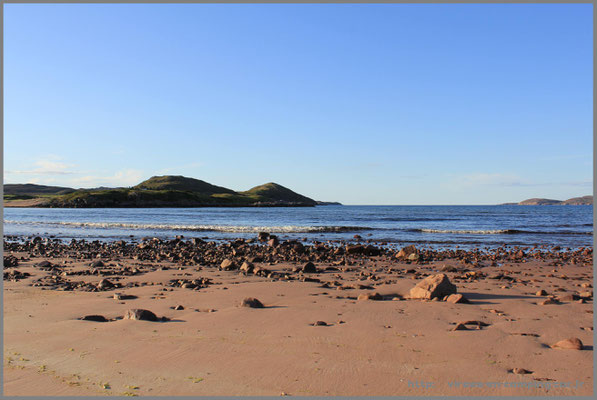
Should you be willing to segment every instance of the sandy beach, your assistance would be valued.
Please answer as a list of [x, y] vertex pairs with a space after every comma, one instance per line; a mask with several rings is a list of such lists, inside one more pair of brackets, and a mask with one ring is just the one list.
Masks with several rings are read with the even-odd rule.
[[[62, 245], [42, 238], [24, 243], [4, 242], [4, 396], [129, 395], [252, 395], [256, 396], [419, 395], [590, 395], [593, 391], [593, 249], [570, 251], [562, 249], [501, 248], [483, 251], [421, 251], [409, 247], [401, 253], [366, 243], [303, 245], [297, 242], [282, 242], [262, 234], [261, 239], [220, 244], [198, 240], [147, 240], [139, 244], [118, 242], [109, 245], [82, 241]], [[442, 295], [431, 299], [410, 298], [417, 292], [410, 290], [425, 279], [452, 283], [463, 297]], [[159, 320], [155, 321], [122, 318], [132, 309], [150, 310]], [[240, 306], [246, 298], [258, 298], [263, 308]], [[105, 317], [106, 322], [80, 319], [92, 315]]]

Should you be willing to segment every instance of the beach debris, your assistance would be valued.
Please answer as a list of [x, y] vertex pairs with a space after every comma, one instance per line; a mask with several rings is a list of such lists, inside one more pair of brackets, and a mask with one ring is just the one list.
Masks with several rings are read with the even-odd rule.
[[456, 294], [457, 290], [455, 285], [451, 283], [445, 274], [435, 274], [427, 277], [421, 281], [414, 287], [410, 290], [409, 295], [411, 299], [426, 299], [441, 298], [452, 294]]
[[254, 298], [244, 298], [241, 303], [241, 307], [258, 308], [264, 308], [264, 306], [258, 299]]
[[568, 339], [561, 340], [551, 346], [551, 348], [557, 349], [561, 349], [582, 350], [583, 348], [583, 344], [581, 340], [577, 338], [573, 337]]

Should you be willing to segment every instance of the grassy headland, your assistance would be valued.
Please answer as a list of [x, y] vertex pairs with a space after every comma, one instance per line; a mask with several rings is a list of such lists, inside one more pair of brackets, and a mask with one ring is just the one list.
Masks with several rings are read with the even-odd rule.
[[78, 189], [45, 186], [29, 184], [25, 185], [4, 185], [4, 205], [8, 207], [25, 207], [29, 206], [42, 207], [71, 208], [149, 207], [205, 207], [280, 206], [316, 206], [318, 202], [275, 183], [269, 183], [255, 187], [247, 191], [239, 192], [223, 187], [217, 186], [197, 179], [180, 176], [155, 176], [130, 188], [112, 188]]

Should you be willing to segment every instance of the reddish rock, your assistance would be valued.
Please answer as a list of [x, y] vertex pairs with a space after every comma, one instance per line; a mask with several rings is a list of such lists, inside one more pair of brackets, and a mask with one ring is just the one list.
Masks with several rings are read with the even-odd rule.
[[410, 290], [409, 294], [411, 299], [425, 299], [442, 298], [447, 295], [456, 294], [457, 291], [456, 286], [451, 283], [445, 274], [437, 274], [425, 278]]
[[414, 245], [410, 245], [401, 249], [396, 255], [395, 257], [405, 259], [403, 258], [408, 258], [412, 255], [418, 255], [419, 251]]
[[383, 296], [382, 296], [378, 293], [363, 293], [358, 296], [357, 300], [383, 300]]
[[570, 339], [566, 339], [559, 341], [550, 347], [557, 349], [561, 349], [582, 350], [583, 348], [583, 344], [580, 339], [576, 338], [568, 338]]
[[459, 304], [468, 304], [469, 302], [467, 298], [464, 295], [460, 294], [454, 294], [447, 296], [447, 297], [445, 301], [450, 303]]

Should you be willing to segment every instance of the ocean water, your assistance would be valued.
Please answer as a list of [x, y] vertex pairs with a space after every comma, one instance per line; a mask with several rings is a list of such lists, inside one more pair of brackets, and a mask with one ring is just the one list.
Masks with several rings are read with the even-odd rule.
[[49, 236], [67, 241], [78, 239], [109, 241], [124, 239], [139, 240], [145, 237], [173, 238], [179, 234], [187, 238], [197, 237], [210, 240], [226, 240], [238, 238], [255, 238], [258, 232], [265, 231], [276, 235], [281, 239], [298, 239], [306, 242], [353, 240], [355, 235], [359, 235], [365, 240], [397, 247], [412, 244], [438, 249], [453, 248], [494, 248], [505, 244], [512, 246], [555, 246], [575, 248], [593, 245], [593, 206], [318, 206], [293, 208], [217, 208], [73, 209], [4, 208], [4, 235], [10, 239], [34, 236]]

